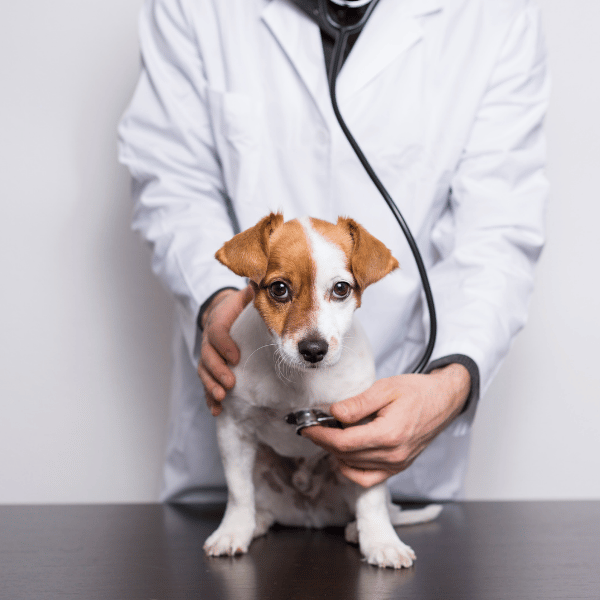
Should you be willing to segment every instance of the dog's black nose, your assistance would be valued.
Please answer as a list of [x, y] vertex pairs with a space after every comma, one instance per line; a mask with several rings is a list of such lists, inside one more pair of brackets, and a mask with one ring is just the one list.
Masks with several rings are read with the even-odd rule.
[[298, 347], [299, 352], [308, 363], [316, 363], [322, 361], [328, 350], [328, 342], [322, 339], [306, 339], [299, 342]]

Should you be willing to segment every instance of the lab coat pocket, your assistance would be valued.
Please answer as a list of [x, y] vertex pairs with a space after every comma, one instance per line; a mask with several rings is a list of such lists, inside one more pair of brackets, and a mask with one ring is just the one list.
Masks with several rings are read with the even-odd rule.
[[249, 202], [253, 199], [258, 181], [260, 154], [261, 121], [259, 108], [255, 100], [246, 94], [208, 90], [208, 101], [217, 152], [222, 170], [226, 194], [234, 204]]

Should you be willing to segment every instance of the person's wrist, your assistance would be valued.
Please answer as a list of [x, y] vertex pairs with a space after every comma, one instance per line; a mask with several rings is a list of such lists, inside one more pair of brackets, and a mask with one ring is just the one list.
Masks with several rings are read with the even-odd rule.
[[446, 392], [447, 404], [448, 412], [453, 415], [458, 415], [462, 410], [469, 397], [471, 389], [471, 377], [467, 368], [461, 364], [457, 363], [452, 363], [443, 367], [431, 371], [430, 375], [435, 377]]

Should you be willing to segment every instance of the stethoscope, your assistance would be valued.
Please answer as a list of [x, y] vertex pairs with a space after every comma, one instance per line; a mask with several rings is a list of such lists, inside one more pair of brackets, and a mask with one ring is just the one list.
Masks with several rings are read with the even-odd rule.
[[[342, 66], [346, 47], [349, 38], [352, 34], [360, 32], [380, 0], [318, 0], [318, 13], [313, 13], [320, 28], [334, 39], [333, 55], [329, 67], [329, 89], [332, 106], [336, 117], [345, 135], [367, 173], [377, 188], [393, 214], [404, 234], [415, 260], [422, 283], [430, 319], [430, 327], [429, 340], [424, 353], [412, 372], [421, 374], [427, 365], [432, 353], [436, 338], [437, 324], [433, 296], [425, 266], [416, 242], [402, 214], [373, 169], [347, 126], [339, 110], [336, 94], [336, 80]], [[340, 7], [358, 8], [366, 7], [364, 12], [354, 24], [344, 24], [335, 18]]]
[[[435, 343], [437, 328], [437, 323], [433, 296], [425, 266], [416, 242], [402, 214], [373, 169], [346, 124], [339, 110], [336, 94], [336, 81], [344, 60], [344, 55], [350, 36], [360, 32], [370, 17], [379, 0], [318, 0], [318, 11], [311, 12], [320, 28], [334, 40], [332, 56], [328, 69], [329, 90], [332, 105], [337, 121], [361, 163], [395, 217], [408, 243], [415, 260], [422, 283], [430, 319], [429, 340], [422, 357], [413, 369], [411, 373], [422, 373], [429, 362]], [[296, 426], [297, 433], [307, 426], [318, 425], [337, 427], [341, 425], [334, 418], [320, 411], [312, 410], [301, 410], [286, 416], [287, 423]], [[340, 19], [349, 15], [345, 8], [356, 9], [364, 7], [364, 11], [355, 11], [355, 22], [342, 23]]]

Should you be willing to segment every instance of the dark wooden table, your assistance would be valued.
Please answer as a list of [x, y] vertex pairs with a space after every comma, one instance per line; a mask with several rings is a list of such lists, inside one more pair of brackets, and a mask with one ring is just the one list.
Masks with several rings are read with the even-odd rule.
[[341, 530], [312, 531], [280, 528], [254, 542], [248, 555], [235, 558], [205, 558], [202, 549], [203, 542], [219, 523], [223, 507], [143, 505], [0, 506], [0, 598], [8, 600], [106, 599], [111, 600], [180, 600], [358, 599], [505, 600], [600, 599], [600, 502], [471, 502], [446, 505], [436, 523], [400, 528], [401, 538], [416, 550], [418, 558], [413, 568], [399, 571], [380, 569], [362, 563], [357, 548], [346, 544]]

